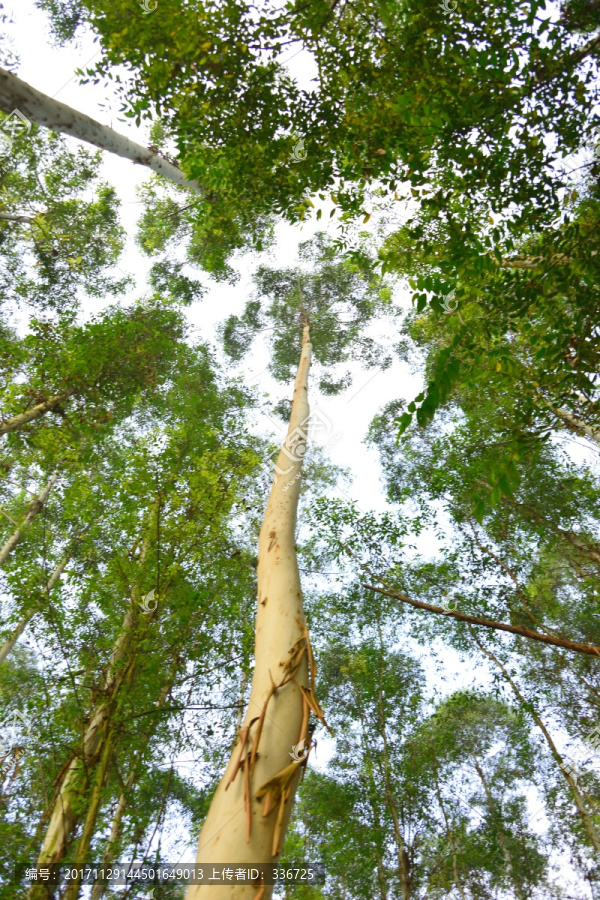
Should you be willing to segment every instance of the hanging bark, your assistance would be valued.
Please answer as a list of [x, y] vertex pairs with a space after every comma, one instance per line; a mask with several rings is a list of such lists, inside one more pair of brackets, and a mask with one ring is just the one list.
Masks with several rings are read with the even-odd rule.
[[12, 650], [29, 623], [40, 610], [41, 603], [48, 598], [51, 592], [58, 581], [67, 564], [70, 555], [66, 554], [58, 564], [50, 576], [45, 588], [44, 594], [25, 616], [24, 615], [9, 637], [0, 648], [0, 667]]
[[530, 714], [542, 732], [549, 748], [570, 788], [574, 798], [577, 809], [592, 844], [596, 852], [600, 852], [600, 837], [590, 816], [585, 807], [585, 803], [574, 779], [564, 767], [564, 761], [544, 723], [531, 704], [526, 700], [503, 663], [487, 648], [481, 642], [471, 628], [471, 637], [477, 646], [500, 670], [521, 704]]
[[[197, 861], [198, 865], [209, 865], [215, 862], [240, 865], [275, 864], [279, 856], [301, 771], [306, 762], [309, 715], [311, 710], [322, 720], [323, 714], [314, 694], [315, 668], [303, 611], [303, 603], [295, 544], [295, 531], [301, 471], [309, 412], [307, 392], [311, 350], [309, 325], [305, 324], [287, 437], [277, 460], [277, 476], [272, 486], [260, 534], [257, 572], [258, 596], [255, 642], [255, 666], [248, 709], [228, 766], [215, 794], [199, 838]], [[220, 885], [214, 884], [189, 886], [186, 900], [269, 900], [273, 888], [269, 885]]]
[[47, 399], [47, 400], [39, 403], [27, 410], [13, 417], [0, 421], [0, 435], [12, 432], [19, 429], [50, 411], [60, 406], [71, 394], [71, 392], [65, 391]]
[[148, 168], [178, 185], [203, 194], [201, 187], [194, 181], [188, 180], [176, 165], [172, 164], [158, 153], [137, 143], [86, 115], [81, 113], [34, 88], [7, 70], [0, 68], [0, 110], [8, 114], [17, 110], [31, 122], [57, 132], [68, 134], [108, 152], [113, 153]]
[[52, 488], [59, 476], [58, 469], [52, 475], [43, 491], [40, 494], [30, 505], [22, 524], [17, 527], [3, 547], [0, 550], [0, 565], [2, 565], [20, 540], [27, 527], [43, 508], [47, 500]]
[[565, 649], [600, 658], [600, 648], [595, 645], [576, 642], [569, 639], [547, 634], [542, 634], [520, 626], [516, 626], [482, 617], [469, 615], [455, 610], [450, 610], [410, 598], [396, 591], [389, 589], [384, 589], [365, 583], [361, 583], [362, 587], [396, 599], [413, 607], [449, 617], [470, 624], [478, 625], [488, 628], [504, 631]]

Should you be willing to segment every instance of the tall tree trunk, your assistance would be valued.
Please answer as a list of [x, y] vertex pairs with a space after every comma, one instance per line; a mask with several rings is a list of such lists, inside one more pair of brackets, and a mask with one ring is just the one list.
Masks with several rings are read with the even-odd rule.
[[439, 806], [442, 812], [445, 824], [445, 828], [451, 850], [454, 881], [462, 900], [468, 900], [460, 878], [457, 851], [451, 827], [442, 797], [436, 769], [434, 766], [433, 772]]
[[[48, 867], [59, 862], [63, 857], [74, 829], [85, 808], [85, 799], [90, 779], [97, 765], [103, 746], [102, 742], [107, 733], [121, 687], [132, 673], [136, 660], [136, 647], [135, 640], [138, 617], [137, 605], [140, 599], [140, 587], [137, 583], [132, 591], [131, 603], [124, 617], [119, 636], [115, 642], [103, 680], [101, 692], [102, 699], [94, 711], [85, 731], [81, 753], [73, 757], [63, 771], [61, 780], [53, 801], [50, 817], [36, 865], [40, 867]], [[42, 885], [32, 884], [27, 895], [28, 900], [40, 900], [47, 897], [46, 888]], [[139, 563], [143, 563], [151, 544], [150, 526], [142, 546]]]
[[483, 770], [475, 756], [472, 756], [476, 770], [482, 783], [491, 815], [496, 821], [498, 825], [498, 840], [506, 863], [507, 869], [510, 874], [518, 900], [527, 900], [522, 887], [522, 882], [514, 866], [504, 831], [502, 827], [501, 816], [498, 812], [497, 806], [487, 783]]
[[596, 852], [600, 852], [600, 837], [590, 816], [585, 807], [585, 803], [574, 779], [564, 768], [564, 761], [544, 723], [534, 709], [532, 704], [527, 701], [521, 692], [508, 671], [501, 661], [491, 651], [485, 647], [471, 629], [471, 635], [474, 642], [479, 648], [501, 671], [505, 679], [511, 687], [515, 695], [523, 706], [530, 714], [542, 732], [550, 750], [568, 784], [573, 795], [578, 812], [584, 824], [585, 829]]
[[25, 529], [43, 508], [47, 500], [51, 490], [59, 475], [58, 469], [50, 478], [47, 485], [37, 498], [31, 503], [23, 521], [13, 533], [5, 544], [0, 550], [0, 565], [4, 563], [21, 538]]
[[[94, 775], [92, 791], [90, 796], [82, 833], [77, 846], [72, 864], [76, 868], [83, 868], [88, 858], [97, 818], [102, 798], [102, 793], [107, 773], [114, 747], [115, 736], [113, 730], [109, 727], [103, 737], [103, 747], [100, 762]], [[69, 882], [64, 894], [64, 900], [78, 900], [80, 889], [81, 879], [77, 877]]]
[[[151, 732], [149, 729], [143, 737], [143, 744], [135, 751], [128, 775], [122, 787], [112, 820], [110, 834], [102, 858], [101, 868], [109, 868], [115, 861], [115, 853], [118, 848], [118, 842], [121, 836], [123, 818], [128, 802], [129, 794], [136, 780], [139, 765], [146, 745], [150, 737]], [[156, 703], [156, 708], [160, 709], [166, 701], [172, 688], [175, 672], [174, 670], [168, 684], [162, 688], [159, 699]], [[92, 889], [90, 900], [101, 900], [107, 889], [107, 884], [103, 882], [96, 882]]]
[[58, 564], [50, 576], [45, 588], [44, 596], [38, 600], [28, 613], [24, 615], [9, 637], [0, 648], [0, 666], [1, 666], [34, 616], [40, 611], [41, 602], [47, 598], [58, 581], [67, 564], [70, 555], [66, 554]]
[[8, 114], [17, 110], [32, 122], [46, 128], [73, 136], [83, 141], [147, 167], [178, 185], [200, 193], [204, 193], [196, 182], [188, 180], [178, 168], [154, 151], [140, 145], [110, 128], [39, 91], [3, 68], [0, 68], [0, 110]]
[[378, 632], [381, 657], [380, 668], [380, 682], [378, 696], [379, 720], [380, 733], [383, 743], [383, 753], [384, 765], [383, 778], [385, 803], [391, 815], [397, 852], [398, 864], [398, 873], [400, 881], [402, 894], [402, 900], [410, 900], [412, 889], [412, 875], [409, 857], [401, 830], [398, 812], [394, 799], [391, 781], [391, 769], [386, 727], [386, 717], [382, 691], [383, 677], [382, 667], [383, 663], [384, 643], [380, 625], [378, 622]]
[[[314, 665], [305, 619], [295, 543], [295, 531], [303, 452], [308, 424], [308, 378], [311, 356], [310, 330], [307, 323], [303, 331], [302, 350], [295, 385], [288, 433], [277, 461], [277, 476], [272, 486], [260, 534], [257, 572], [258, 596], [255, 642], [255, 665], [248, 709], [228, 766], [215, 794], [199, 838], [197, 863], [206, 866], [216, 862], [228, 864], [273, 864], [277, 862], [305, 756], [300, 746], [295, 760], [292, 751], [307, 740], [310, 709], [322, 720], [323, 714], [314, 695]], [[185, 897], [190, 900], [267, 900], [272, 895], [272, 886], [212, 884], [190, 886]]]
[[0, 435], [8, 433], [19, 429], [30, 422], [33, 421], [58, 406], [71, 395], [71, 391], [65, 391], [55, 395], [23, 412], [10, 418], [0, 421]]

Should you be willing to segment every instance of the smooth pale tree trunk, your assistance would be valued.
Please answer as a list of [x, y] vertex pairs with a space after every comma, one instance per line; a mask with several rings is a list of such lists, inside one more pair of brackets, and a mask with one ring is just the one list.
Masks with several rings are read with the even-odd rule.
[[12, 650], [29, 623], [40, 610], [40, 604], [51, 592], [58, 581], [66, 566], [69, 559], [69, 555], [65, 555], [52, 573], [46, 585], [44, 595], [20, 621], [10, 636], [0, 648], [0, 667]]
[[474, 642], [479, 648], [500, 670], [521, 704], [527, 709], [542, 732], [549, 748], [569, 786], [574, 798], [577, 809], [592, 844], [596, 852], [600, 852], [600, 837], [590, 816], [585, 807], [585, 803], [574, 778], [564, 769], [564, 759], [559, 752], [552, 738], [540, 716], [535, 711], [530, 703], [528, 703], [504, 665], [494, 654], [481, 643], [475, 634], [471, 630], [471, 635]]
[[55, 395], [23, 412], [13, 417], [0, 421], [0, 434], [5, 434], [19, 429], [30, 422], [40, 417], [49, 411], [57, 407], [70, 396], [70, 392], [65, 391], [59, 394]]
[[0, 550], [0, 565], [4, 563], [21, 538], [25, 529], [43, 508], [47, 500], [52, 488], [59, 476], [59, 472], [55, 471], [49, 480], [47, 485], [41, 493], [30, 505], [22, 524], [17, 527], [3, 547]]
[[36, 89], [5, 69], [0, 68], [0, 110], [8, 114], [17, 110], [31, 122], [51, 130], [68, 134], [108, 152], [116, 154], [133, 162], [147, 167], [178, 185], [200, 193], [204, 193], [198, 184], [187, 179], [180, 169], [152, 150], [135, 142], [84, 114], [79, 112]]
[[[287, 436], [277, 461], [276, 478], [272, 486], [260, 534], [257, 572], [258, 596], [255, 642], [255, 666], [248, 709], [228, 766], [215, 794], [199, 838], [197, 864], [205, 867], [217, 863], [242, 865], [275, 864], [278, 859], [305, 756], [301, 748], [297, 762], [293, 757], [293, 749], [307, 740], [310, 709], [322, 720], [323, 714], [314, 696], [314, 665], [303, 610], [303, 603], [295, 544], [295, 531], [301, 471], [309, 413], [307, 390], [311, 353], [309, 326], [305, 325]], [[189, 885], [186, 900], [269, 900], [273, 887], [237, 884], [219, 885], [213, 883], [204, 885]]]

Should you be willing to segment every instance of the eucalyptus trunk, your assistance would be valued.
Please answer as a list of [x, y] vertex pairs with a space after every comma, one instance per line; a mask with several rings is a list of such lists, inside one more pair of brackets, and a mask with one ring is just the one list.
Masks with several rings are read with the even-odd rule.
[[[248, 708], [228, 765], [215, 794], [199, 837], [197, 864], [206, 867], [215, 863], [246, 865], [277, 864], [302, 768], [306, 761], [309, 715], [311, 710], [322, 720], [323, 714], [314, 695], [315, 669], [303, 609], [303, 602], [295, 544], [296, 521], [302, 464], [309, 415], [308, 382], [311, 355], [310, 328], [305, 323], [288, 431], [277, 461], [276, 472], [260, 533], [257, 571], [258, 595], [255, 641], [255, 665]], [[212, 884], [189, 886], [186, 900], [268, 900], [272, 893], [272, 885]]]
[[154, 150], [140, 145], [88, 116], [45, 94], [23, 81], [7, 70], [0, 68], [0, 110], [8, 114], [17, 111], [29, 121], [21, 122], [21, 127], [31, 127], [31, 122], [52, 130], [70, 135], [108, 152], [113, 153], [148, 168], [180, 186], [202, 193], [200, 186], [195, 182], [188, 180], [177, 166], [171, 163]]
[[3, 664], [7, 657], [12, 651], [17, 642], [29, 623], [40, 610], [41, 602], [47, 598], [58, 581], [68, 562], [69, 555], [65, 555], [52, 573], [46, 585], [44, 595], [21, 619], [9, 637], [0, 648], [0, 666]]
[[43, 508], [47, 500], [51, 490], [59, 475], [58, 470], [52, 475], [43, 491], [35, 499], [30, 505], [23, 521], [10, 536], [6, 543], [0, 550], [0, 566], [4, 563], [12, 551], [20, 541], [24, 532], [28, 526]]
[[58, 406], [71, 396], [72, 392], [66, 391], [59, 394], [55, 395], [19, 414], [10, 418], [0, 421], [0, 434], [5, 434], [22, 428], [30, 422], [40, 417]]

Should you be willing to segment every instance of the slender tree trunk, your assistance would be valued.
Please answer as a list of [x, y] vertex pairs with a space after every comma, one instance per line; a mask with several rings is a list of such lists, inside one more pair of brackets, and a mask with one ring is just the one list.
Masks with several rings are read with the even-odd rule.
[[0, 421], [0, 434], [5, 434], [19, 429], [30, 422], [40, 417], [49, 411], [55, 408], [71, 396], [71, 391], [65, 391], [55, 395], [23, 412], [13, 417]]
[[[110, 834], [102, 858], [102, 868], [109, 868], [115, 861], [115, 854], [121, 834], [123, 817], [128, 803], [129, 794], [135, 782], [144, 747], [138, 747], [134, 755], [127, 778], [122, 788], [112, 820]], [[96, 882], [92, 889], [90, 900], [101, 900], [107, 889], [107, 884], [102, 882]], [[170, 679], [169, 683], [164, 686], [156, 705], [157, 709], [161, 708], [167, 700], [173, 685], [173, 679]], [[151, 733], [147, 732], [144, 736], [144, 746], [146, 745]]]
[[462, 900], [468, 900], [460, 878], [457, 852], [450, 824], [442, 797], [436, 769], [434, 766], [433, 772], [438, 802], [444, 818], [446, 832], [451, 849], [453, 869], [454, 881]]
[[[103, 747], [100, 762], [94, 776], [94, 783], [88, 803], [88, 807], [82, 833], [78, 843], [72, 865], [76, 868], [83, 867], [87, 860], [90, 849], [102, 798], [102, 793], [114, 746], [114, 734], [109, 727], [103, 738]], [[64, 894], [64, 900], [75, 900], [79, 897], [81, 880], [76, 878], [71, 880]]]
[[[386, 718], [381, 686], [383, 682], [383, 672], [380, 663], [380, 683], [378, 696], [379, 718], [379, 726], [383, 744], [384, 769], [383, 774], [384, 793], [385, 803], [391, 815], [397, 852], [398, 864], [398, 871], [402, 894], [402, 900], [410, 900], [412, 889], [412, 876], [409, 858], [401, 830], [398, 812], [393, 795], [391, 780], [391, 770], [386, 728]], [[381, 658], [383, 663], [384, 644], [380, 626], [378, 622], [378, 630]]]
[[55, 471], [49, 480], [47, 485], [37, 498], [31, 503], [27, 513], [22, 524], [18, 526], [0, 551], [0, 565], [4, 563], [21, 538], [25, 529], [43, 508], [47, 500], [51, 490], [59, 475], [58, 471]]
[[[373, 817], [373, 821], [378, 835], [384, 835], [384, 846], [385, 844], [385, 837], [380, 806], [380, 791], [377, 787], [373, 775], [373, 762], [370, 754], [372, 743], [366, 726], [364, 710], [360, 709], [361, 729], [361, 741], [366, 779], [368, 783], [368, 797]], [[379, 886], [382, 897], [387, 894], [387, 885], [381, 850], [378, 841], [374, 838], [377, 861], [377, 869]]]
[[204, 193], [196, 182], [189, 181], [177, 167], [155, 152], [127, 138], [110, 128], [39, 91], [3, 68], [0, 68], [0, 110], [8, 114], [17, 110], [31, 122], [51, 130], [68, 134], [90, 144], [149, 168], [158, 174], [181, 186], [200, 193]]
[[522, 882], [515, 870], [505, 834], [502, 827], [501, 817], [498, 813], [497, 806], [487, 783], [483, 770], [475, 756], [472, 756], [476, 770], [482, 783], [491, 815], [497, 821], [498, 827], [498, 840], [506, 862], [507, 870], [509, 871], [518, 900], [526, 900], [522, 887]]
[[70, 556], [67, 553], [58, 564], [50, 576], [45, 589], [45, 596], [38, 601], [25, 616], [24, 615], [10, 636], [0, 648], [0, 666], [2, 665], [31, 620], [40, 610], [40, 603], [49, 595], [59, 579], [66, 566]]
[[[115, 644], [103, 683], [104, 700], [97, 706], [86, 729], [81, 753], [71, 760], [65, 770], [54, 801], [51, 814], [37, 862], [37, 867], [48, 867], [59, 862], [63, 857], [74, 829], [82, 814], [90, 775], [97, 763], [118, 692], [132, 663], [130, 649], [134, 620], [133, 608], [129, 608], [125, 617], [120, 635]], [[44, 886], [32, 885], [28, 894], [28, 900], [36, 900], [46, 896]]]
[[[314, 695], [314, 664], [303, 611], [303, 603], [295, 544], [295, 530], [302, 463], [309, 413], [307, 392], [311, 350], [309, 326], [305, 325], [287, 437], [277, 460], [277, 476], [272, 486], [260, 534], [257, 572], [258, 594], [255, 645], [255, 666], [248, 709], [228, 766], [215, 794], [199, 838], [197, 863], [206, 866], [216, 862], [230, 864], [273, 864], [277, 862], [300, 775], [306, 756], [301, 745], [307, 740], [310, 709], [322, 720], [323, 714]], [[212, 884], [189, 886], [186, 900], [269, 900], [273, 886]], [[298, 761], [292, 756], [297, 747]]]
[[563, 767], [564, 761], [544, 723], [534, 709], [531, 703], [528, 703], [502, 662], [488, 649], [481, 643], [475, 634], [471, 631], [471, 635], [474, 642], [479, 648], [501, 671], [505, 679], [511, 687], [515, 695], [523, 706], [530, 714], [542, 732], [550, 750], [568, 784], [573, 795], [578, 812], [584, 824], [585, 829], [596, 852], [600, 852], [600, 837], [590, 816], [585, 807], [585, 803], [574, 779]]

